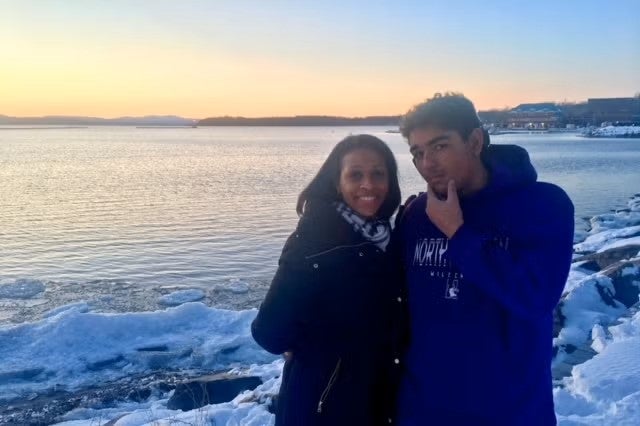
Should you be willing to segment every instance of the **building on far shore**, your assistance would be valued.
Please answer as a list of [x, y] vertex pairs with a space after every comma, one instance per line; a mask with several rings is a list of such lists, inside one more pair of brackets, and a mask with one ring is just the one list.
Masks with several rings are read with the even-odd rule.
[[640, 125], [640, 92], [635, 97], [615, 98], [591, 98], [586, 102], [572, 102], [554, 103], [550, 102], [521, 104], [512, 109], [497, 109], [477, 112], [485, 126], [500, 128], [527, 129], [537, 129], [541, 130], [553, 128], [566, 127], [571, 128], [580, 127], [610, 125], [621, 126]]
[[509, 128], [534, 129], [544, 129], [561, 127], [564, 123], [564, 117], [562, 109], [554, 103], [549, 102], [543, 103], [535, 103], [521, 104], [509, 111], [509, 116], [507, 122]]
[[599, 125], [606, 122], [620, 124], [625, 124], [640, 123], [640, 97], [630, 97], [628, 98], [592, 98], [588, 99], [588, 110], [591, 115], [591, 119], [594, 124]]

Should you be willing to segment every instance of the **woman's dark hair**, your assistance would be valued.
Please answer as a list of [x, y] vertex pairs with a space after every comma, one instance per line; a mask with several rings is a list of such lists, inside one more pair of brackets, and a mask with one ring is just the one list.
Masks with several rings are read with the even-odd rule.
[[381, 140], [374, 136], [366, 134], [348, 136], [336, 145], [320, 168], [316, 175], [303, 191], [299, 195], [296, 208], [298, 215], [302, 215], [305, 210], [309, 208], [309, 203], [315, 201], [330, 202], [343, 200], [338, 191], [343, 157], [356, 149], [368, 149], [381, 155], [384, 160], [387, 169], [389, 182], [389, 191], [383, 203], [378, 212], [377, 216], [384, 219], [389, 219], [398, 206], [401, 200], [396, 161], [389, 147]]

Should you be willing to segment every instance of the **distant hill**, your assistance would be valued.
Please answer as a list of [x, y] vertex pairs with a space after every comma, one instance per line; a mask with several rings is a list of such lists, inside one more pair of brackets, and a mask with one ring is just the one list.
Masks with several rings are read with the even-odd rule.
[[132, 117], [122, 117], [110, 119], [95, 117], [67, 116], [20, 117], [13, 117], [0, 115], [0, 125], [99, 125], [126, 125], [149, 126], [192, 126], [196, 120], [175, 116], [154, 116]]
[[348, 117], [326, 116], [302, 116], [280, 117], [262, 117], [258, 118], [232, 117], [227, 116], [206, 118], [198, 121], [197, 126], [346, 126], [371, 125], [398, 126], [400, 119], [400, 115], [395, 116], [376, 116], [358, 117], [352, 118]]

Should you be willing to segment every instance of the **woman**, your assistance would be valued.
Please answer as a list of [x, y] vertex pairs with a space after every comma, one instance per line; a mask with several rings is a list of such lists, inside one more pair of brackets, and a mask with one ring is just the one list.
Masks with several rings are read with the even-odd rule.
[[312, 181], [299, 196], [296, 210], [301, 217], [296, 230], [285, 244], [273, 282], [252, 326], [253, 337], [264, 348], [274, 354], [287, 353], [276, 414], [276, 425], [370, 425], [390, 423], [395, 399], [396, 378], [399, 368], [398, 345], [402, 330], [404, 296], [400, 293], [402, 281], [389, 247], [390, 233], [389, 219], [398, 206], [400, 197], [396, 162], [390, 149], [378, 138], [368, 135], [355, 135], [346, 138], [336, 145]]

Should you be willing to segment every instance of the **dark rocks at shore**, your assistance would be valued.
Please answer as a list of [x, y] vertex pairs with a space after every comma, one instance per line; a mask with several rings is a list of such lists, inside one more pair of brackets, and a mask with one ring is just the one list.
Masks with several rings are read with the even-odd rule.
[[[610, 297], [621, 303], [628, 308], [637, 303], [639, 299], [640, 291], [640, 258], [638, 255], [640, 252], [640, 244], [631, 244], [609, 249], [602, 252], [588, 254], [574, 260], [581, 263], [580, 268], [599, 273], [602, 275], [610, 278], [616, 293], [611, 295], [600, 293], [605, 303], [611, 305]], [[630, 271], [635, 270], [635, 273]]]
[[[640, 286], [640, 245], [630, 244], [597, 253], [591, 253], [575, 259], [574, 263], [579, 264], [579, 268], [610, 280], [613, 288], [613, 292], [609, 287], [604, 287], [595, 280], [593, 282], [602, 306], [619, 307], [625, 308], [621, 317], [615, 319], [611, 325], [623, 318], [639, 306]], [[554, 364], [553, 375], [555, 379], [559, 379], [570, 374], [573, 366], [583, 363], [597, 354], [595, 350], [591, 348], [592, 341], [590, 337], [582, 345], [562, 344], [554, 348], [554, 356], [562, 355], [562, 361]], [[563, 310], [567, 295], [566, 293], [554, 311], [554, 337], [558, 336], [567, 323], [567, 316]]]
[[259, 377], [251, 376], [241, 376], [222, 373], [214, 375], [205, 376], [178, 384], [173, 395], [172, 395], [167, 404], [167, 408], [174, 410], [179, 409], [183, 411], [187, 411], [202, 407], [206, 405], [226, 402], [230, 401], [243, 391], [248, 390], [253, 390], [263, 382]]
[[[34, 394], [27, 398], [5, 401], [0, 404], [0, 425], [43, 426], [64, 421], [64, 415], [75, 409], [99, 409], [117, 405], [126, 402], [140, 403], [148, 401], [150, 397], [166, 398], [172, 390], [176, 390], [167, 403], [169, 409], [186, 411], [207, 405], [232, 401], [241, 391], [254, 389], [262, 383], [261, 378], [253, 376], [232, 375], [227, 373], [208, 374], [200, 376], [180, 371], [173, 372], [156, 372], [146, 375], [131, 376], [120, 380], [73, 392], [63, 391], [53, 391], [46, 394]], [[111, 420], [114, 424], [117, 418]]]
[[[574, 260], [582, 270], [600, 274], [611, 279], [615, 292], [614, 294], [610, 294], [599, 287], [598, 292], [604, 304], [611, 305], [617, 301], [623, 304], [628, 308], [638, 302], [640, 291], [640, 273], [633, 274], [628, 272], [627, 268], [640, 267], [640, 257], [637, 256], [640, 251], [640, 245], [631, 244], [624, 246], [610, 249], [603, 252], [584, 255]], [[567, 295], [565, 294], [554, 311], [554, 336], [558, 335], [560, 330], [565, 326], [566, 316], [562, 313], [563, 301]]]
[[166, 394], [176, 387], [178, 383], [184, 380], [185, 372], [156, 372], [146, 375], [137, 375], [124, 378], [120, 380], [72, 392], [66, 391], [52, 391], [45, 394], [34, 394], [29, 397], [0, 402], [0, 425], [32, 426], [48, 425], [63, 421], [62, 416], [75, 409], [88, 408], [103, 408], [125, 401], [142, 402], [148, 400], [151, 395], [161, 396]]
[[[615, 299], [623, 304], [628, 308], [638, 303], [640, 288], [640, 273], [629, 273], [630, 268], [635, 268], [640, 269], [640, 258], [630, 260], [622, 261], [612, 265], [601, 272], [602, 274], [611, 278], [615, 289]], [[636, 247], [636, 250], [640, 251], [640, 247]]]
[[635, 257], [640, 251], [640, 245], [631, 244], [624, 246], [610, 249], [600, 253], [595, 253], [587, 254], [575, 260], [584, 263], [580, 265], [582, 269], [586, 269], [595, 272], [606, 270], [608, 271], [610, 266], [618, 264], [622, 261]]

